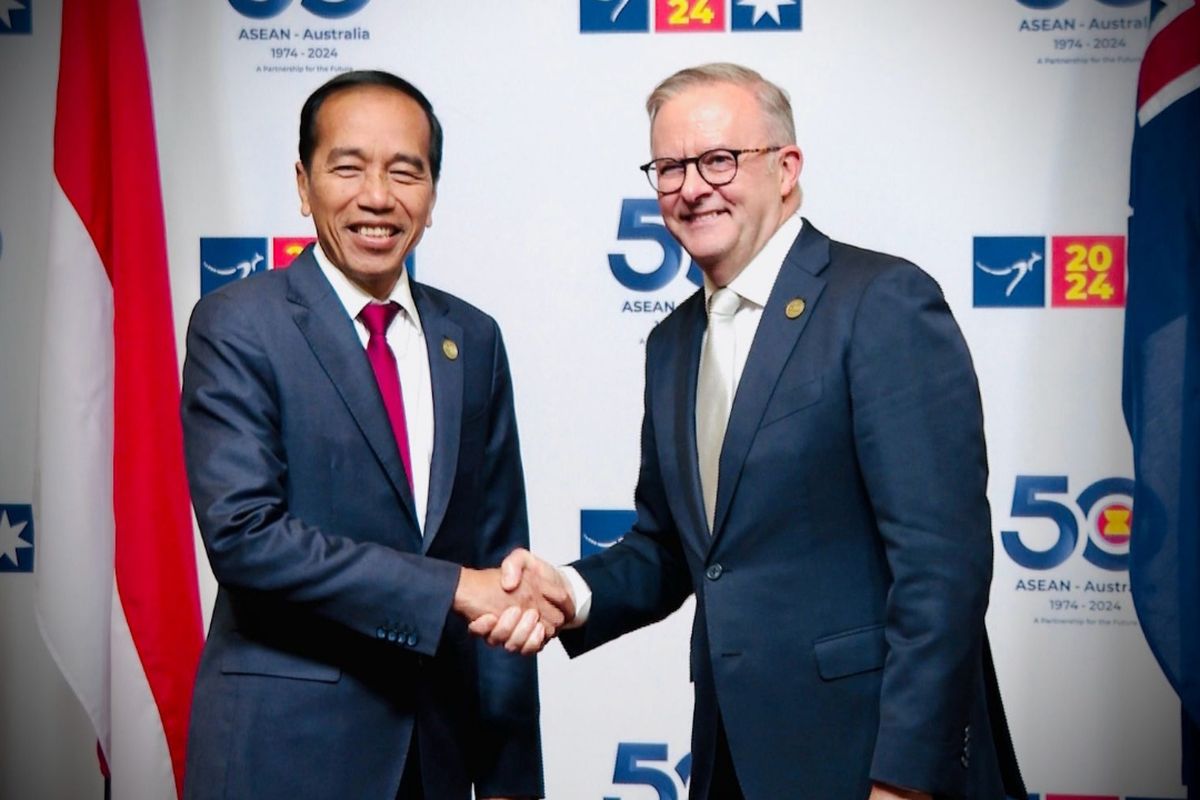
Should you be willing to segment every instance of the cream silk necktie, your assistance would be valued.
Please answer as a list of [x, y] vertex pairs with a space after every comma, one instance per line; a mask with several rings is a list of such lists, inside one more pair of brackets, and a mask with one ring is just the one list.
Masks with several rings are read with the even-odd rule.
[[697, 382], [696, 419], [697, 451], [705, 510], [710, 532], [713, 528], [718, 484], [720, 456], [735, 389], [734, 363], [735, 359], [735, 342], [734, 317], [741, 304], [741, 298], [730, 288], [722, 288], [713, 293], [709, 301], [708, 328], [701, 356]]

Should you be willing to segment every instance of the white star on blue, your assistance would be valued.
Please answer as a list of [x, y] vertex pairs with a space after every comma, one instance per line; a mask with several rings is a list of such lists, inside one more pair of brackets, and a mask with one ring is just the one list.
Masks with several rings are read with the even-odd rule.
[[13, 26], [12, 15], [14, 11], [26, 11], [28, 7], [25, 0], [0, 0], [0, 18], [7, 29], [12, 30]]

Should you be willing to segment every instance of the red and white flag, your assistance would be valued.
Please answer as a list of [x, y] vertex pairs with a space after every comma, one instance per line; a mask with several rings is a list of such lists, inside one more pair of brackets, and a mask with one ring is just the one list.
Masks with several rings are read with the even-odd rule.
[[54, 185], [41, 383], [36, 500], [40, 542], [36, 572], [38, 621], [51, 654], [91, 718], [111, 776], [114, 798], [170, 798], [180, 794], [193, 679], [203, 639], [192, 524], [183, 460], [177, 359], [149, 78], [137, 0], [63, 0], [61, 53], [54, 141]]

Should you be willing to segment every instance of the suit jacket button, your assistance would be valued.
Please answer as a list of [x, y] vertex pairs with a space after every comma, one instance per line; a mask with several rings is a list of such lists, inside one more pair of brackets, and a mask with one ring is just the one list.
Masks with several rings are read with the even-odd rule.
[[706, 571], [705, 574], [708, 579], [715, 581], [719, 579], [723, 573], [723, 568], [721, 564], [716, 563], [709, 566]]
[[969, 757], [965, 752], [961, 757], [960, 761], [964, 768], [969, 768]]
[[397, 641], [397, 634], [396, 630], [392, 629], [387, 632], [387, 637], [388, 641], [393, 643]]
[[407, 637], [406, 642], [409, 647], [415, 647], [418, 641], [418, 636], [414, 633], [409, 633]]

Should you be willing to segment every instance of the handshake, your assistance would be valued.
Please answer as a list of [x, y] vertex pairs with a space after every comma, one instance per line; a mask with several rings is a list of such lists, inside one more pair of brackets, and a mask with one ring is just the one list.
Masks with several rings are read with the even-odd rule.
[[576, 612], [572, 592], [561, 574], [555, 567], [521, 547], [506, 557], [499, 568], [479, 570], [463, 567], [453, 601], [452, 609], [468, 620], [471, 633], [484, 638], [493, 646], [503, 645], [507, 651], [529, 655], [539, 652], [563, 626], [573, 621]]

